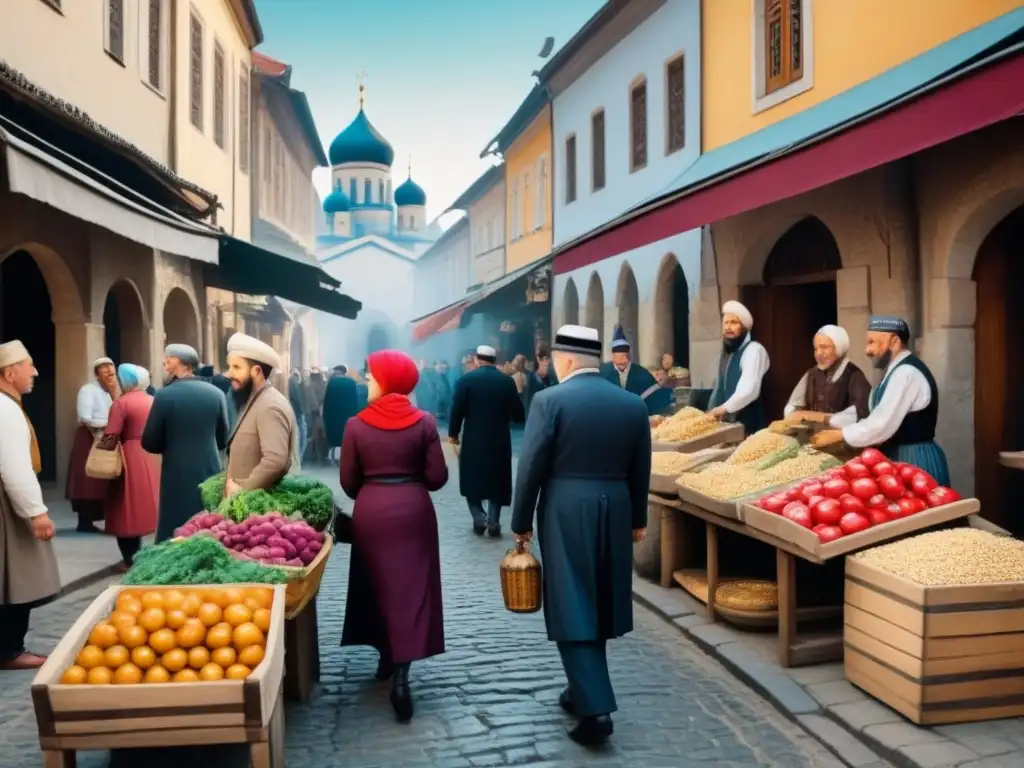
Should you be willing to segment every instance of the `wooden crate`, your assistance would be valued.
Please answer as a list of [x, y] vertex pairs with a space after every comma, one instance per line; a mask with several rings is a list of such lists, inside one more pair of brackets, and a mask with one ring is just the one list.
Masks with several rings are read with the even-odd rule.
[[[85, 611], [65, 635], [34, 678], [31, 691], [46, 768], [74, 767], [76, 751], [147, 747], [249, 743], [252, 766], [262, 768], [284, 768], [284, 714], [281, 694], [284, 662], [285, 586], [271, 586], [274, 592], [265, 656], [247, 680], [206, 682], [126, 685], [68, 685], [59, 683], [64, 671], [72, 665], [93, 627], [110, 613], [121, 591], [182, 589], [188, 591], [229, 586], [223, 585], [142, 588], [134, 586], [114, 585], [105, 590]], [[265, 588], [271, 585], [230, 585]]]
[[745, 434], [743, 425], [736, 423], [724, 423], [713, 431], [685, 441], [677, 442], [654, 441], [651, 448], [655, 451], [674, 451], [690, 453], [724, 444], [736, 444], [742, 442]]
[[[333, 538], [329, 535], [325, 535], [322, 548], [315, 559], [304, 569], [297, 569], [302, 575], [286, 584], [285, 610], [287, 619], [294, 619], [317, 594], [327, 562], [333, 549]], [[282, 570], [294, 570], [288, 568]]]
[[848, 680], [919, 725], [931, 725], [1024, 716], [1024, 583], [944, 587], [929, 587], [886, 573], [850, 557], [846, 562], [844, 625], [845, 673]]

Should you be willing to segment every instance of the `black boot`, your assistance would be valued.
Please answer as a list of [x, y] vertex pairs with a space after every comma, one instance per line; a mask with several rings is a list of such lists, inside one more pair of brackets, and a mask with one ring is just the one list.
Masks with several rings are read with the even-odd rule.
[[567, 686], [561, 693], [559, 697], [559, 704], [564, 711], [571, 716], [575, 716], [575, 705], [572, 699], [570, 688]]
[[398, 722], [407, 723], [413, 718], [413, 707], [409, 682], [409, 663], [395, 665], [390, 698]]
[[574, 741], [584, 746], [598, 746], [606, 742], [613, 732], [613, 723], [609, 714], [582, 717], [577, 725], [568, 731], [569, 737]]
[[375, 676], [378, 681], [386, 681], [391, 679], [395, 671], [394, 666], [390, 659], [385, 654], [381, 654]]

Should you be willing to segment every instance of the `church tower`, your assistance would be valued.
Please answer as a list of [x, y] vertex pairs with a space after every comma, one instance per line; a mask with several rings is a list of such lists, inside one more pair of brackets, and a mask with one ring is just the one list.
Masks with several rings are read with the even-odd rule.
[[394, 201], [397, 208], [397, 229], [399, 234], [416, 233], [422, 236], [427, 228], [426, 213], [426, 196], [424, 190], [411, 179], [411, 159], [410, 157], [407, 178], [394, 192]]

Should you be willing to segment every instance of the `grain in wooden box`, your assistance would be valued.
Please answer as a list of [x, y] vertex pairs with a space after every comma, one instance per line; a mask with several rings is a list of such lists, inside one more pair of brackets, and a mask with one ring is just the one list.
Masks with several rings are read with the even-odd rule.
[[[45, 768], [73, 768], [76, 751], [148, 747], [249, 743], [253, 768], [284, 768], [284, 714], [281, 693], [284, 664], [285, 587], [261, 584], [142, 587], [115, 585], [104, 591], [83, 613], [58, 644], [32, 682], [31, 691]], [[93, 627], [110, 613], [121, 591], [148, 591], [222, 589], [230, 586], [268, 588], [274, 592], [264, 658], [247, 679], [184, 683], [117, 685], [61, 684], [60, 679], [84, 645]]]
[[885, 572], [850, 557], [846, 561], [844, 621], [845, 678], [919, 725], [935, 725], [1024, 716], [1024, 582], [942, 587], [929, 587]]
[[682, 442], [652, 441], [652, 451], [675, 451], [687, 453], [691, 453], [722, 444], [739, 443], [743, 441], [745, 435], [743, 425], [736, 423], [722, 424], [721, 426], [710, 432]]

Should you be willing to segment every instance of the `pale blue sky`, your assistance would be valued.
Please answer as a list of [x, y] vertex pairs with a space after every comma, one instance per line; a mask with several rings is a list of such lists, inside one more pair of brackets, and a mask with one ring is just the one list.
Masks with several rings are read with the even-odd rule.
[[[602, 0], [255, 0], [266, 37], [258, 51], [293, 65], [292, 85], [307, 94], [326, 150], [334, 136], [348, 125], [358, 110], [357, 72], [366, 67], [366, 115], [395, 148], [394, 178], [396, 186], [404, 180], [410, 154], [414, 179], [427, 191], [429, 217], [440, 214], [489, 164], [478, 156], [533, 86], [532, 72], [543, 64], [538, 55], [546, 35], [555, 37], [557, 51], [602, 4]], [[328, 171], [321, 170], [313, 177], [322, 196], [329, 188]]]

